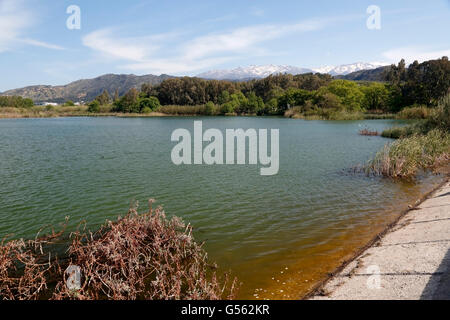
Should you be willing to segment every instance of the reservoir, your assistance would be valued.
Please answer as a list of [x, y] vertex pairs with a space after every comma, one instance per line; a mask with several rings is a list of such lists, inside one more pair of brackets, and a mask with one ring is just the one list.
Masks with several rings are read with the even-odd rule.
[[[66, 216], [70, 217], [69, 228], [76, 228], [83, 219], [92, 228], [126, 213], [131, 203], [139, 201], [141, 210], [146, 210], [148, 198], [155, 198], [169, 216], [176, 215], [194, 226], [195, 239], [204, 242], [210, 259], [220, 266], [219, 272], [229, 271], [242, 282], [239, 298], [296, 299], [393, 220], [410, 204], [439, 183], [439, 177], [424, 177], [417, 181], [403, 182], [352, 173], [352, 167], [365, 163], [390, 140], [379, 137], [359, 136], [358, 131], [365, 128], [381, 131], [396, 124], [395, 120], [338, 121], [308, 121], [269, 117], [185, 117], [135, 118], [93, 117], [89, 118], [18, 119], [0, 119], [0, 238], [33, 238], [43, 226], [63, 223]], [[279, 173], [272, 176], [261, 176], [257, 166], [243, 165], [199, 165], [175, 166], [171, 160], [171, 152], [176, 143], [171, 141], [172, 131], [181, 128], [192, 129], [196, 120], [202, 120], [204, 128], [226, 129], [279, 129]]]

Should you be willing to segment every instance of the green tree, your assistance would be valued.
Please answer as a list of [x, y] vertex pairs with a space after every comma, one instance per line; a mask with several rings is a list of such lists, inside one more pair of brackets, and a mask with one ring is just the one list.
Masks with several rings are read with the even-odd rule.
[[314, 92], [309, 91], [302, 89], [289, 88], [282, 96], [279, 97], [278, 102], [278, 108], [280, 113], [284, 113], [285, 111], [291, 107], [300, 106], [304, 105], [306, 101], [312, 99], [314, 95]]
[[231, 95], [230, 98], [230, 102], [234, 109], [234, 112], [243, 113], [241, 112], [246, 112], [246, 111], [248, 100], [245, 96], [241, 91], [238, 91], [238, 92]]
[[278, 99], [276, 98], [271, 98], [267, 103], [266, 102], [263, 110], [263, 114], [271, 115], [275, 115], [279, 113], [278, 106]]
[[158, 99], [156, 97], [152, 96], [148, 98], [143, 98], [139, 99], [139, 104], [140, 112], [143, 112], [143, 110], [148, 108], [149, 109], [152, 111], [154, 111], [160, 107], [160, 103]]
[[26, 98], [25, 99], [19, 96], [0, 96], [0, 107], [24, 108], [30, 108], [34, 106], [34, 103], [32, 99]]
[[96, 100], [92, 101], [88, 106], [88, 112], [93, 113], [98, 113], [100, 110], [100, 103]]
[[221, 92], [219, 98], [218, 97], [218, 102], [221, 106], [222, 105], [230, 101], [230, 95], [228, 91], [226, 90], [225, 90]]
[[317, 91], [321, 94], [327, 92], [331, 93], [335, 95], [339, 98], [340, 102], [345, 109], [349, 111], [362, 111], [362, 102], [364, 98], [364, 94], [358, 84], [354, 82], [345, 80], [334, 80], [326, 87], [322, 87]]
[[243, 109], [243, 111], [249, 114], [260, 114], [264, 109], [264, 103], [262, 98], [257, 96], [254, 92], [250, 92], [247, 96], [247, 101], [245, 106]]
[[107, 90], [104, 90], [101, 95], [98, 96], [94, 99], [98, 101], [101, 106], [107, 105], [110, 104], [111, 100], [111, 99]]
[[216, 109], [215, 104], [211, 101], [209, 101], [205, 106], [205, 114], [208, 115], [214, 115], [216, 113]]
[[[321, 109], [331, 109], [335, 111], [338, 111], [343, 109], [344, 107], [341, 102], [341, 100], [338, 96], [333, 93], [326, 91], [327, 90], [321, 91], [319, 90], [318, 94], [316, 96], [316, 106]], [[310, 107], [309, 104], [308, 107]]]
[[367, 86], [364, 86], [361, 88], [364, 94], [364, 97], [362, 103], [362, 107], [367, 110], [380, 110], [385, 112], [389, 110], [389, 91], [384, 84], [380, 83], [374, 83]]
[[117, 101], [114, 104], [114, 111], [118, 112], [131, 113], [139, 113], [141, 109], [140, 110], [139, 97], [139, 91], [134, 88], [132, 88], [123, 96]]

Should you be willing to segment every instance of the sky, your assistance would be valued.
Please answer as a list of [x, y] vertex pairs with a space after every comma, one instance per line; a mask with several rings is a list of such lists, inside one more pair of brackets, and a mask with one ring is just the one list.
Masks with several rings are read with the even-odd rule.
[[[126, 0], [0, 0], [0, 91], [37, 84], [60, 85], [76, 80], [90, 78], [109, 73], [142, 75], [146, 74], [195, 75], [211, 69], [227, 69], [241, 66], [275, 64], [308, 68], [364, 62], [394, 63], [403, 58], [408, 62], [429, 60], [450, 54], [450, 0], [399, 0], [393, 1], [369, 0], [328, 0], [303, 1], [299, 0], [230, 0], [224, 1], [202, 0], [191, 1], [179, 0], [148, 0], [144, 1]], [[74, 5], [79, 8], [80, 25], [77, 29], [75, 12], [67, 8]], [[379, 20], [367, 9], [376, 5], [380, 10]], [[374, 23], [379, 21], [378, 29]]]

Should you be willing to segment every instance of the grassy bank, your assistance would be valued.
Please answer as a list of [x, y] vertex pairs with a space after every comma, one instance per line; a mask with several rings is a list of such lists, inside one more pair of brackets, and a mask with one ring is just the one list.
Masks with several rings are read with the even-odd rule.
[[0, 118], [48, 118], [55, 117], [78, 116], [82, 116], [89, 115], [87, 106], [82, 106], [66, 107], [60, 106], [56, 107], [50, 106], [36, 106], [28, 108], [20, 108], [6, 107], [0, 108]]
[[[26, 108], [4, 107], [0, 108], [0, 118], [40, 118], [89, 116], [93, 117], [104, 116], [131, 117], [184, 116], [255, 116], [255, 113], [225, 113], [217, 105], [203, 105], [189, 106], [169, 105], [161, 106], [150, 112], [131, 113], [114, 111], [114, 105], [99, 106], [98, 112], [90, 112], [89, 106], [37, 106]], [[429, 119], [433, 114], [433, 109], [422, 107], [405, 108], [403, 111], [396, 114], [388, 113], [380, 113], [356, 111], [354, 112], [343, 110], [338, 111], [331, 109], [318, 109], [305, 112], [301, 107], [293, 107], [285, 112], [284, 117], [295, 119], [314, 120], [367, 120], [390, 119]], [[402, 135], [401, 130], [405, 130], [405, 128], [392, 128], [392, 134], [386, 131], [386, 137], [398, 138]]]
[[[149, 201], [150, 210], [140, 215], [136, 209], [131, 209], [127, 215], [113, 222], [106, 222], [97, 232], [77, 231], [66, 237], [63, 231], [31, 241], [19, 240], [9, 241], [3, 240], [0, 244], [0, 300], [38, 300], [42, 299], [63, 300], [67, 299], [84, 300], [102, 300], [106, 299], [119, 300], [153, 299], [160, 300], [203, 300], [232, 299], [236, 294], [236, 280], [229, 282], [227, 275], [220, 282], [207, 259], [207, 254], [192, 236], [192, 228], [186, 225], [178, 218], [167, 219], [162, 208], [151, 209], [152, 201]], [[81, 277], [78, 288], [68, 288], [68, 266], [80, 268]], [[61, 250], [61, 243], [66, 247]]]
[[379, 113], [363, 112], [359, 111], [351, 112], [346, 110], [342, 110], [338, 111], [330, 109], [319, 109], [307, 111], [306, 112], [300, 107], [293, 107], [285, 112], [284, 116], [288, 118], [296, 119], [313, 120], [337, 120], [335, 121], [344, 120], [370, 120], [389, 119], [393, 119], [397, 118], [395, 114], [385, 113]]
[[[101, 107], [99, 112], [93, 113], [88, 111], [88, 106], [68, 107], [58, 106], [49, 108], [38, 106], [40, 107], [24, 108], [0, 108], [0, 119], [30, 118], [46, 118], [69, 117], [100, 117], [104, 116], [125, 117], [155, 117], [168, 116], [183, 115], [181, 114], [176, 114], [164, 113], [157, 111], [149, 113], [124, 113], [112, 112], [110, 106]], [[189, 116], [193, 114], [185, 114]]]
[[450, 95], [446, 95], [440, 102], [437, 108], [430, 113], [427, 119], [408, 126], [392, 128], [384, 131], [381, 136], [396, 139], [398, 140], [384, 147], [366, 167], [367, 173], [388, 177], [399, 178], [410, 178], [415, 176], [422, 171], [432, 170], [440, 166], [450, 163]]

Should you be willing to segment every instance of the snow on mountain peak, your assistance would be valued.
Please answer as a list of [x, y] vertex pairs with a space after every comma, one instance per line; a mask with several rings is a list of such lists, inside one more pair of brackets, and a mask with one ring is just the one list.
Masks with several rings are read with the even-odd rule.
[[313, 69], [302, 68], [286, 65], [274, 65], [272, 64], [259, 66], [255, 65], [251, 65], [246, 67], [238, 67], [233, 69], [213, 70], [202, 73], [197, 76], [198, 77], [206, 79], [227, 80], [241, 80], [259, 78], [264, 78], [270, 75], [281, 74], [291, 74], [295, 75], [313, 72], [318, 73], [328, 73], [333, 76], [338, 75], [346, 75], [357, 71], [374, 69], [387, 65], [384, 63], [368, 63], [358, 62], [358, 63], [335, 66], [325, 66]]
[[234, 69], [216, 70], [209, 71], [199, 74], [198, 77], [207, 79], [226, 80], [239, 80], [255, 78], [264, 78], [270, 75], [279, 74], [292, 74], [294, 75], [308, 73], [313, 71], [308, 69], [285, 65], [275, 65], [271, 64], [269, 65], [258, 66], [256, 65], [251, 65], [247, 67], [238, 67]]
[[313, 70], [314, 72], [323, 73], [328, 73], [334, 76], [335, 75], [346, 75], [357, 71], [366, 70], [370, 70], [378, 68], [387, 65], [384, 63], [380, 63], [376, 62], [372, 63], [368, 63], [358, 62], [358, 63], [342, 65], [334, 67], [332, 66], [326, 66], [314, 69]]

